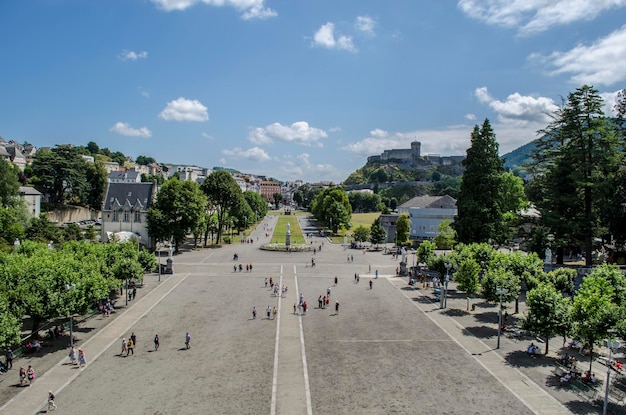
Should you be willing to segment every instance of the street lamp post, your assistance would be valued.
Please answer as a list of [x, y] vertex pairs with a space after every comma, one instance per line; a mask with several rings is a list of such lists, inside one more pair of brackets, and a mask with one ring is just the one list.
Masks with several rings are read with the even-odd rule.
[[158, 261], [158, 265], [159, 275], [158, 280], [160, 283], [161, 279], [161, 258], [160, 260], [161, 244], [159, 243], [157, 245]]
[[444, 283], [440, 291], [440, 309], [443, 309], [447, 307], [447, 291], [449, 279], [449, 271], [452, 265], [452, 264], [447, 262], [445, 263], [446, 273]]
[[497, 348], [498, 350], [500, 347], [501, 330], [502, 324], [502, 296], [506, 294], [507, 290], [503, 288], [501, 289], [497, 288], [499, 289], [496, 289], [496, 293], [499, 297], [499, 306], [500, 304], [499, 310], [498, 327]]
[[605, 393], [603, 411], [603, 415], [607, 415], [608, 405], [609, 386], [610, 380], [612, 353], [614, 349], [617, 350], [620, 346], [620, 341], [607, 341], [609, 348], [610, 352], [609, 357], [607, 368], [607, 372], [605, 388]]

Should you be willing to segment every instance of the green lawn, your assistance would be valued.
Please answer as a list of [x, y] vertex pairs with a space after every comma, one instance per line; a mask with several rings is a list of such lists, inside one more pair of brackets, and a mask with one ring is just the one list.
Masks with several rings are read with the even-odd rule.
[[370, 229], [372, 224], [381, 214], [380, 212], [371, 212], [369, 213], [353, 213], [351, 220], [352, 226], [352, 230], [353, 230], [360, 226], [364, 226], [365, 228]]
[[304, 244], [305, 240], [300, 227], [297, 220], [296, 215], [290, 214], [292, 215], [286, 215], [282, 214], [279, 216], [277, 224], [273, 232], [272, 238], [272, 242], [277, 243], [285, 243], [287, 231], [287, 223], [290, 223], [291, 241], [290, 239], [291, 244], [297, 244], [301, 243]]

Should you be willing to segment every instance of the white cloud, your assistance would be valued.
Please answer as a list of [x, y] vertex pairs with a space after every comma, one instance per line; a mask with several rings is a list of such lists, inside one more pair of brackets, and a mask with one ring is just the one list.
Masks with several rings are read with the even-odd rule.
[[550, 72], [552, 75], [571, 74], [570, 81], [577, 85], [585, 84], [600, 85], [612, 85], [626, 79], [626, 25], [589, 45], [578, 45], [569, 51], [563, 52], [556, 51], [548, 56], [543, 56], [535, 54], [528, 57], [532, 60], [537, 60], [555, 69]]
[[136, 128], [131, 127], [130, 124], [122, 122], [118, 122], [110, 129], [110, 133], [111, 132], [125, 136], [137, 137], [141, 137], [148, 138], [152, 136], [152, 132], [146, 127]]
[[551, 98], [541, 97], [524, 96], [516, 92], [508, 96], [505, 101], [501, 101], [494, 98], [490, 95], [486, 87], [481, 87], [475, 89], [475, 95], [479, 102], [488, 104], [498, 115], [499, 120], [503, 122], [511, 121], [522, 122], [549, 122], [549, 115], [558, 109], [558, 107]]
[[465, 115], [464, 118], [470, 121], [475, 121], [476, 119], [476, 115], [471, 113], [469, 113]]
[[258, 127], [249, 132], [248, 139], [254, 144], [268, 144], [276, 140], [284, 142], [293, 142], [308, 146], [314, 146], [322, 147], [320, 140], [328, 136], [324, 130], [312, 127], [305, 121], [295, 122], [289, 126], [278, 123], [274, 123], [262, 128]]
[[470, 17], [494, 25], [513, 28], [517, 28], [520, 34], [527, 35], [541, 32], [558, 25], [563, 25], [582, 20], [592, 20], [605, 11], [625, 6], [626, 0], [488, 0], [458, 0], [458, 6], [461, 11]]
[[222, 154], [231, 158], [244, 159], [252, 161], [267, 161], [272, 158], [262, 149], [258, 147], [253, 147], [246, 150], [237, 147], [231, 150], [222, 150]]
[[333, 23], [329, 22], [320, 27], [314, 34], [313, 45], [323, 47], [330, 49], [335, 49], [346, 50], [352, 52], [357, 52], [358, 50], [355, 46], [352, 40], [352, 37], [344, 35], [335, 36], [335, 28]]
[[203, 3], [211, 6], [220, 7], [225, 6], [234, 8], [241, 13], [241, 17], [245, 20], [254, 19], [262, 19], [277, 16], [277, 12], [269, 8], [265, 7], [265, 0], [151, 0], [159, 8], [165, 11], [184, 10], [199, 3]]
[[209, 140], [213, 140], [214, 138], [214, 137], [205, 132], [202, 132], [201, 136]]
[[599, 93], [604, 102], [603, 111], [605, 115], [613, 117], [618, 115], [615, 110], [615, 107], [618, 101], [618, 95], [622, 90], [616, 90], [618, 91], [611, 92]]
[[160, 118], [169, 121], [198, 121], [196, 122], [208, 121], [209, 117], [206, 107], [197, 100], [191, 100], [182, 97], [169, 102], [165, 108], [159, 115]]
[[[281, 177], [287, 177], [292, 180], [306, 178], [306, 180], [312, 182], [322, 180], [329, 180], [330, 178], [334, 178], [338, 181], [342, 180], [343, 174], [332, 165], [323, 163], [315, 163], [311, 162], [309, 153], [303, 153], [295, 156], [285, 155], [284, 157], [278, 165], [281, 173]], [[276, 172], [274, 170], [270, 175], [276, 176]]]
[[363, 32], [369, 35], [375, 35], [374, 29], [376, 25], [375, 21], [372, 17], [368, 16], [357, 16], [354, 26], [356, 30]]
[[124, 50], [118, 55], [118, 59], [125, 61], [129, 60], [134, 61], [147, 58], [149, 52], [145, 51], [137, 52], [125, 50]]

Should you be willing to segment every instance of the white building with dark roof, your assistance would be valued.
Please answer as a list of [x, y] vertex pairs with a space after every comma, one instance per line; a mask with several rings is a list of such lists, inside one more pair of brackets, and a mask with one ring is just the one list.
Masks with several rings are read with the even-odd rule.
[[32, 187], [28, 187], [20, 186], [19, 189], [19, 193], [25, 203], [26, 208], [30, 215], [35, 218], [38, 218], [41, 212], [41, 203], [42, 195], [39, 191]]
[[111, 241], [111, 236], [118, 232], [132, 232], [140, 244], [152, 248], [153, 242], [147, 230], [147, 212], [154, 200], [157, 192], [157, 186], [156, 182], [145, 183], [115, 182], [110, 182], [107, 187], [106, 193], [101, 213], [102, 217], [102, 241]]
[[410, 239], [415, 240], [433, 240], [439, 233], [438, 228], [442, 221], [449, 220], [451, 224], [457, 214], [456, 200], [448, 195], [441, 196], [421, 196], [415, 197], [397, 207], [398, 214], [408, 213], [411, 224], [410, 235]]

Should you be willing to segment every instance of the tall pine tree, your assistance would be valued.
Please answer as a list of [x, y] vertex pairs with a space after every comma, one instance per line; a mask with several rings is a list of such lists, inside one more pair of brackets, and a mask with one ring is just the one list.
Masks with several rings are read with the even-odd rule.
[[458, 213], [452, 226], [457, 233], [457, 241], [467, 244], [484, 242], [499, 243], [504, 242], [506, 233], [503, 217], [502, 194], [502, 185], [503, 163], [498, 154], [499, 147], [489, 120], [485, 119], [481, 127], [476, 125], [471, 135], [471, 146], [467, 151], [463, 165], [465, 169], [457, 202]]
[[535, 199], [538, 208], [542, 214], [542, 222], [551, 232], [557, 245], [557, 262], [562, 264], [564, 247], [571, 248], [583, 245], [586, 263], [589, 267], [592, 262], [592, 242], [594, 235], [602, 235], [606, 230], [606, 218], [611, 216], [607, 208], [615, 197], [615, 188], [610, 184], [617, 174], [622, 157], [622, 145], [616, 130], [615, 124], [606, 119], [602, 110], [603, 101], [597, 90], [590, 86], [585, 85], [570, 93], [566, 102], [554, 115], [554, 121], [547, 127], [534, 155], [535, 163], [533, 172], [542, 189]]

